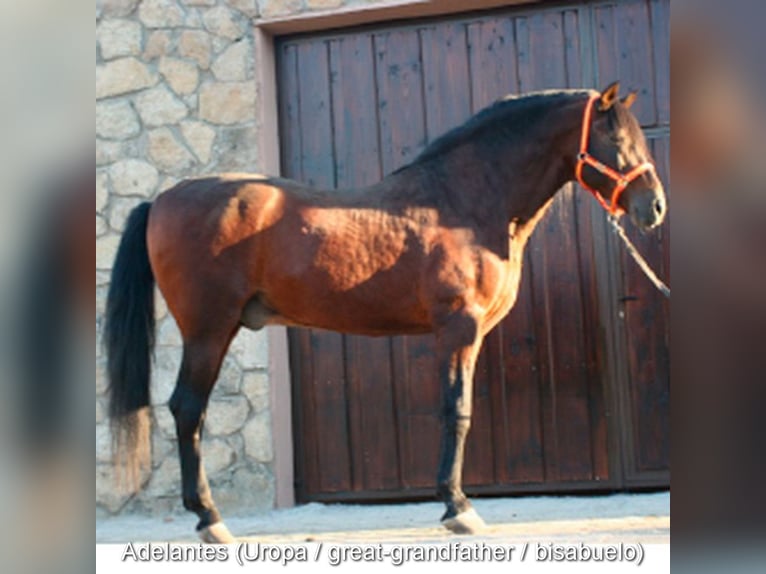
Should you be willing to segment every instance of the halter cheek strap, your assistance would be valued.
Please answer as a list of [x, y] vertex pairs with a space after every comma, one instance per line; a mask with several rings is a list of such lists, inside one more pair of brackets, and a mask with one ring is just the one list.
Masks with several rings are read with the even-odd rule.
[[[619, 215], [624, 211], [617, 205], [622, 194], [630, 183], [644, 173], [650, 171], [654, 172], [656, 167], [650, 162], [645, 162], [633, 168], [626, 173], [622, 173], [604, 164], [589, 154], [587, 150], [590, 136], [592, 114], [596, 100], [600, 99], [600, 95], [594, 93], [589, 100], [585, 108], [579, 153], [578, 152], [575, 174], [579, 184], [593, 194], [602, 207], [609, 213]], [[585, 182], [582, 176], [583, 167], [587, 164], [615, 182], [611, 197], [611, 204], [607, 203], [603, 195]]]

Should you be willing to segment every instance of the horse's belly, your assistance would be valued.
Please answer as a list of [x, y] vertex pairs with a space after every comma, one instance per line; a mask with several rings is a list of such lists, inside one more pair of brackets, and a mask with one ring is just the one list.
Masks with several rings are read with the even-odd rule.
[[396, 272], [382, 273], [347, 288], [341, 287], [327, 276], [326, 271], [320, 268], [313, 268], [300, 276], [282, 275], [264, 285], [263, 299], [279, 318], [280, 322], [352, 333], [376, 335], [422, 333], [430, 330], [429, 312], [421, 305], [416, 278], [401, 276]]

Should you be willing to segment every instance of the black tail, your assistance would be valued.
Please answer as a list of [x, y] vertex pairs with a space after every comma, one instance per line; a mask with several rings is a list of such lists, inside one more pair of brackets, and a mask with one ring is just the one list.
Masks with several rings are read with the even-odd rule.
[[107, 353], [107, 368], [109, 379], [109, 410], [115, 459], [120, 469], [128, 474], [129, 483], [133, 488], [138, 486], [141, 470], [150, 463], [149, 434], [149, 411], [150, 399], [149, 388], [155, 328], [154, 307], [154, 278], [149, 259], [146, 238], [148, 220], [151, 203], [142, 203], [131, 212], [114, 263], [105, 311], [104, 339]]

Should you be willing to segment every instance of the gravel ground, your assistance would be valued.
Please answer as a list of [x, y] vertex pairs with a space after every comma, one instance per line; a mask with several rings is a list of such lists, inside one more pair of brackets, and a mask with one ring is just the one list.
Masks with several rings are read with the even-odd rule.
[[[474, 506], [489, 526], [481, 535], [459, 538], [443, 529], [437, 522], [443, 511], [442, 504], [436, 502], [388, 505], [327, 505], [314, 503], [256, 515], [227, 517], [225, 521], [232, 533], [243, 541], [267, 543], [295, 543], [309, 541], [355, 543], [439, 543], [452, 540], [492, 542], [497, 543], [517, 542], [654, 543], [670, 543], [670, 492], [590, 496], [497, 498], [473, 500]], [[196, 518], [189, 513], [161, 518], [150, 518], [136, 516], [96, 519], [96, 543], [151, 542], [198, 542], [194, 529]]]

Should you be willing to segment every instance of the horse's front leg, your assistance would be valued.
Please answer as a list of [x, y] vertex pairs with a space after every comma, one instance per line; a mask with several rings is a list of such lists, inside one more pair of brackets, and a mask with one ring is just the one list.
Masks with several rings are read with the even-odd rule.
[[482, 341], [477, 320], [465, 314], [460, 314], [451, 317], [437, 334], [437, 355], [442, 396], [442, 434], [438, 475], [438, 493], [446, 505], [446, 510], [441, 522], [447, 529], [460, 534], [476, 533], [486, 526], [462, 491], [462, 476], [465, 441], [471, 425], [473, 380], [475, 365]]

